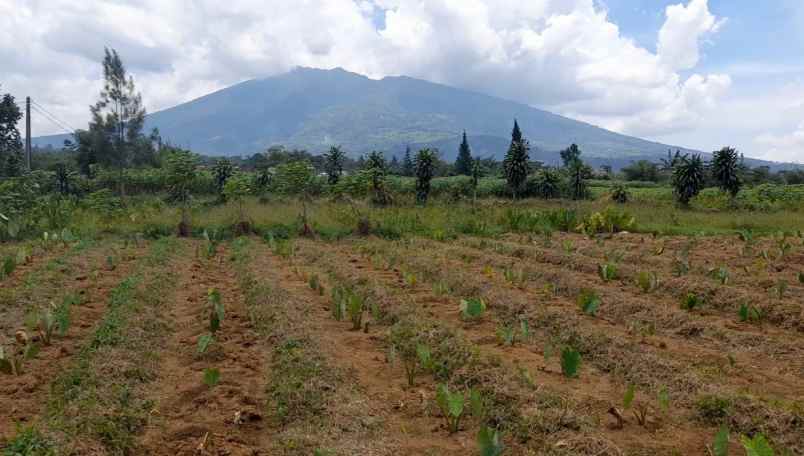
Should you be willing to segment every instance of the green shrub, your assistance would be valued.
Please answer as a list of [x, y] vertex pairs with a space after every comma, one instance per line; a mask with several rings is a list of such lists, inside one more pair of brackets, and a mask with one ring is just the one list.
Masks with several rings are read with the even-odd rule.
[[578, 377], [578, 372], [581, 361], [581, 355], [577, 350], [571, 347], [563, 347], [561, 354], [561, 366], [563, 375], [568, 378], [574, 378]]

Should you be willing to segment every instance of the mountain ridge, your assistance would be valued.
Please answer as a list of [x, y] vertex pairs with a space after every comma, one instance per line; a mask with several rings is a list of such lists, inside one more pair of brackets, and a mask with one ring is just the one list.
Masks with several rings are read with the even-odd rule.
[[[510, 100], [404, 76], [387, 76], [381, 79], [374, 79], [339, 68], [327, 70], [298, 67], [292, 71], [264, 78], [248, 80], [216, 91], [182, 104], [149, 114], [146, 119], [146, 129], [157, 127], [168, 142], [208, 155], [251, 155], [276, 144], [321, 153], [332, 145], [340, 145], [353, 156], [376, 150], [399, 156], [406, 148], [437, 147], [447, 161], [454, 159], [461, 132], [467, 131], [474, 155], [501, 159], [507, 149], [514, 118], [518, 123], [533, 149], [532, 158], [551, 164], [559, 162], [558, 151], [574, 143], [579, 145], [586, 159], [593, 164], [609, 164], [617, 168], [639, 159], [658, 160], [671, 149], [698, 153], [693, 149], [664, 144], [621, 134]], [[34, 138], [34, 144], [59, 146], [67, 134]], [[768, 164], [774, 167], [782, 165], [747, 158], [750, 163]]]

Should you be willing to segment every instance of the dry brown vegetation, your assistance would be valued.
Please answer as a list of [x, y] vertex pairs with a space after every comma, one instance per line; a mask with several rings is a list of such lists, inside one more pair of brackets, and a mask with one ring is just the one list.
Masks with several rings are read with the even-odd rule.
[[[19, 375], [1, 374], [0, 446], [8, 454], [453, 455], [478, 454], [477, 435], [482, 428], [497, 429], [508, 454], [573, 455], [709, 455], [718, 429], [729, 426], [731, 454], [744, 454], [739, 436], [764, 435], [778, 454], [804, 455], [804, 283], [804, 250], [798, 242], [781, 253], [779, 240], [763, 239], [749, 245], [730, 237], [660, 237], [623, 233], [600, 239], [565, 233], [548, 236], [461, 237], [446, 242], [414, 237], [396, 241], [366, 237], [339, 240], [239, 238], [214, 245], [204, 240], [166, 238], [133, 246], [110, 240], [37, 252], [2, 282], [2, 346], [20, 350], [19, 331], [41, 346]], [[69, 326], [45, 344], [38, 321], [43, 303], [71, 300]]]

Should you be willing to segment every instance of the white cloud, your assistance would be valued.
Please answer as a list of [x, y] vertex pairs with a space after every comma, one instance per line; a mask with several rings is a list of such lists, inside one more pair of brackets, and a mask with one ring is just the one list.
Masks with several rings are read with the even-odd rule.
[[699, 45], [702, 38], [716, 32], [725, 23], [725, 19], [718, 19], [709, 12], [707, 0], [691, 0], [686, 6], [682, 4], [671, 5], [666, 8], [666, 20], [659, 32], [658, 53], [661, 62], [673, 70], [684, 70], [694, 68], [700, 59]]
[[770, 134], [762, 134], [755, 138], [755, 143], [767, 149], [762, 158], [781, 160], [804, 164], [804, 121], [795, 130], [789, 133], [780, 135]]
[[[105, 44], [118, 49], [141, 90], [148, 110], [156, 111], [246, 79], [280, 73], [297, 65], [327, 68], [339, 66], [374, 77], [404, 74], [514, 99], [630, 134], [661, 135], [692, 128], [715, 107], [730, 85], [730, 77], [718, 74], [683, 77], [678, 71], [694, 68], [700, 59], [700, 42], [715, 32], [723, 21], [710, 13], [706, 0], [696, 0], [666, 8], [666, 21], [658, 35], [658, 52], [647, 50], [625, 36], [593, 0], [276, 0], [175, 0], [86, 1], [58, 0], [0, 0], [0, 84], [20, 97], [30, 94], [55, 114], [75, 126], [85, 125], [89, 109], [100, 88], [100, 62]], [[35, 118], [34, 129], [40, 133], [56, 132], [52, 125]], [[384, 14], [384, 28], [377, 30], [375, 18]]]

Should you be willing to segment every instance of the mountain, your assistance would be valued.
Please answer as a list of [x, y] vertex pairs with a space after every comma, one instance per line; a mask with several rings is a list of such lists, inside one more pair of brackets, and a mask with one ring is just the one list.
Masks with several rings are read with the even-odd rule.
[[[326, 70], [298, 68], [285, 74], [243, 82], [180, 105], [151, 114], [146, 118], [146, 128], [158, 127], [163, 137], [172, 143], [207, 155], [250, 155], [274, 145], [306, 149], [314, 153], [322, 152], [332, 145], [340, 145], [353, 156], [373, 150], [399, 155], [409, 144], [413, 150], [423, 147], [438, 147], [444, 159], [453, 160], [457, 152], [460, 134], [466, 129], [474, 155], [502, 158], [508, 146], [513, 120], [517, 119], [532, 148], [531, 158], [553, 164], [559, 160], [558, 151], [575, 142], [581, 147], [585, 159], [595, 164], [609, 164], [617, 168], [637, 159], [657, 159], [665, 156], [669, 149], [689, 150], [620, 134], [519, 103], [408, 77], [386, 77], [378, 81], [340, 69]], [[34, 138], [34, 144], [60, 146], [66, 137], [62, 135]]]

